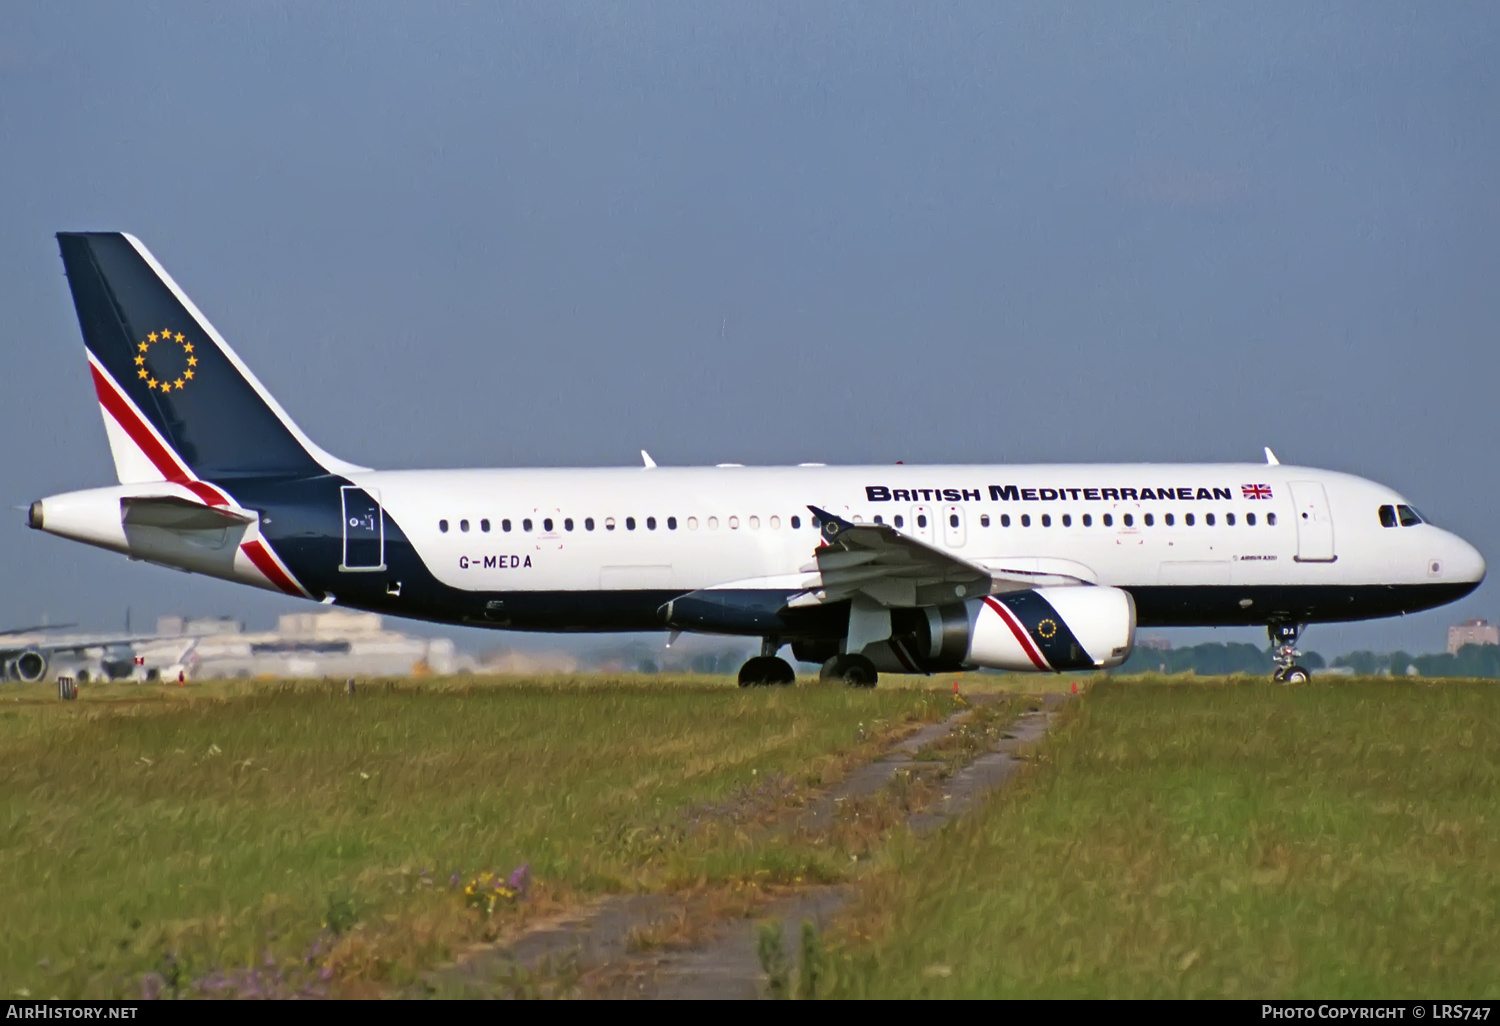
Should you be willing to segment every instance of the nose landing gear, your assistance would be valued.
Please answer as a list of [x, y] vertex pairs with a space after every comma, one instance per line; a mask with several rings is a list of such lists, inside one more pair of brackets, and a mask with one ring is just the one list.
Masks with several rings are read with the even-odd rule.
[[1273, 623], [1268, 625], [1267, 630], [1273, 649], [1272, 655], [1275, 666], [1273, 680], [1280, 683], [1289, 684], [1307, 683], [1311, 678], [1311, 672], [1296, 663], [1296, 658], [1302, 654], [1295, 648], [1305, 625], [1293, 623]]

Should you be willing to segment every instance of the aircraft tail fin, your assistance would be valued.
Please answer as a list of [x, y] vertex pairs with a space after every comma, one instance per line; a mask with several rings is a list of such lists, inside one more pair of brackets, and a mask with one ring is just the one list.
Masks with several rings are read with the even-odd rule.
[[204, 481], [266, 475], [307, 476], [358, 469], [321, 451], [294, 423], [139, 240], [122, 233], [59, 233], [57, 238], [81, 328], [120, 483]]

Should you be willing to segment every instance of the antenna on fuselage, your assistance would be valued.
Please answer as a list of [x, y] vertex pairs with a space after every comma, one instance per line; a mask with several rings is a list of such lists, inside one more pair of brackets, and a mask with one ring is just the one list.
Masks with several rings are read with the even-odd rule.
[[645, 468], [649, 469], [656, 468], [657, 464], [652, 458], [646, 450], [642, 449], [640, 452], [643, 462]]
[[1268, 445], [1264, 450], [1267, 465], [1279, 465], [1280, 461]]

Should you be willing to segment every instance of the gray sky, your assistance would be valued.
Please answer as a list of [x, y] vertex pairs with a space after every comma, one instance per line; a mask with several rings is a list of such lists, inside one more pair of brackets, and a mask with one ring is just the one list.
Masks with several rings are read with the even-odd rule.
[[[1267, 443], [1286, 461], [1353, 471], [1397, 486], [1433, 518], [1500, 560], [1496, 330], [1500, 323], [1500, 10], [1489, 4], [630, 4], [9, 3], [0, 6], [0, 291], [8, 387], [0, 411], [6, 505], [115, 480], [52, 233], [60, 229], [122, 229], [140, 236], [306, 430], [332, 453], [375, 466], [634, 464], [642, 446], [663, 463], [1256, 460]], [[15, 510], [0, 528], [0, 624], [48, 616], [115, 628], [131, 605], [140, 624], [160, 612], [227, 613], [263, 622], [297, 602], [138, 564], [28, 531]], [[1441, 649], [1447, 622], [1500, 613], [1489, 583], [1460, 605], [1403, 620], [1309, 631], [1309, 647]], [[1259, 632], [1199, 631], [1178, 640], [1259, 639]]]

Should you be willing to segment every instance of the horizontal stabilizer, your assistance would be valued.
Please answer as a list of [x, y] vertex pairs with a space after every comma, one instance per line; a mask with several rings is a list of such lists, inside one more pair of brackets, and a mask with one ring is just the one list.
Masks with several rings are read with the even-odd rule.
[[254, 517], [219, 507], [211, 507], [173, 496], [127, 497], [121, 499], [122, 521], [128, 526], [154, 527], [176, 530], [217, 530], [246, 525], [253, 521]]

